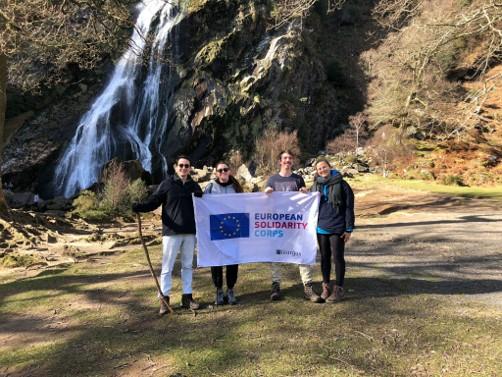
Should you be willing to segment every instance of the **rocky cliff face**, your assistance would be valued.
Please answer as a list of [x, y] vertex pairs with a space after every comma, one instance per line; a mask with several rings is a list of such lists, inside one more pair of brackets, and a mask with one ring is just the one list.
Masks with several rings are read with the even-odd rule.
[[[186, 15], [176, 28], [177, 38], [175, 58], [169, 57], [176, 68], [175, 93], [171, 100], [167, 144], [162, 148], [168, 159], [181, 152], [188, 153], [199, 164], [210, 162], [231, 149], [240, 149], [247, 157], [252, 152], [255, 140], [269, 127], [280, 129], [297, 130], [305, 150], [315, 151], [323, 146], [326, 138], [335, 132], [332, 122], [338, 112], [334, 88], [328, 81], [317, 50], [309, 42], [309, 32], [296, 26], [269, 31], [270, 8], [267, 0], [237, 1], [207, 0], [190, 4]], [[73, 91], [72, 95], [51, 105], [26, 122], [11, 139], [2, 156], [2, 173], [5, 184], [17, 190], [34, 190], [50, 196], [51, 189], [49, 184], [55, 164], [63, 149], [73, 135], [78, 119], [90, 105], [98, 89], [98, 85]]]
[[[175, 142], [180, 135], [187, 135], [185, 144], [195, 159], [203, 160], [210, 155], [215, 157], [234, 147], [248, 153], [252, 151], [253, 142], [268, 126], [282, 129], [297, 130], [305, 148], [315, 151], [322, 146], [325, 138], [332, 128], [331, 120], [336, 116], [336, 102], [333, 87], [327, 83], [323, 67], [315, 52], [308, 48], [307, 35], [297, 28], [292, 28], [268, 32], [266, 22], [270, 12], [265, 1], [235, 2], [225, 3], [208, 1], [204, 7], [188, 16], [180, 25], [182, 39], [188, 42], [185, 46], [192, 46], [185, 53], [191, 63], [182, 67], [190, 69], [183, 79], [174, 99], [176, 118], [170, 139]], [[206, 38], [201, 39], [201, 30], [189, 30], [192, 25], [207, 25], [202, 33]], [[213, 20], [222, 20], [221, 25], [215, 25]]]

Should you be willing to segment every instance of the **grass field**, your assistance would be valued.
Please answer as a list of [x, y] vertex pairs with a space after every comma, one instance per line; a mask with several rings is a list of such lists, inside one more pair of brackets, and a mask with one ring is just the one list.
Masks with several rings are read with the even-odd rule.
[[[241, 303], [237, 306], [217, 308], [208, 305], [213, 300], [213, 290], [208, 269], [195, 270], [194, 293], [207, 306], [195, 316], [178, 308], [176, 314], [158, 318], [154, 287], [140, 250], [133, 252], [43, 272], [35, 277], [3, 282], [0, 288], [0, 374], [8, 376], [330, 376], [498, 376], [502, 368], [502, 329], [500, 325], [500, 313], [472, 303], [447, 299], [441, 295], [418, 291], [406, 280], [384, 278], [363, 273], [355, 266], [350, 267], [346, 284], [349, 289], [347, 301], [332, 305], [311, 303], [303, 300], [296, 266], [285, 266], [283, 271], [285, 300], [275, 303], [269, 302], [270, 272], [268, 265], [258, 264], [241, 266], [237, 289]], [[180, 301], [179, 278], [176, 278], [173, 300]], [[159, 248], [152, 250], [152, 257], [158, 258]]]
[[[205, 306], [197, 315], [177, 308], [175, 314], [159, 318], [154, 286], [141, 250], [135, 250], [112, 256], [98, 256], [82, 262], [26, 274], [25, 270], [0, 275], [0, 376], [167, 376], [172, 377], [237, 376], [476, 376], [497, 377], [502, 375], [502, 312], [496, 302], [502, 289], [500, 275], [499, 224], [502, 220], [497, 202], [465, 199], [470, 206], [448, 207], [441, 212], [430, 212], [428, 207], [412, 212], [413, 206], [407, 206], [405, 212], [382, 216], [370, 215], [356, 231], [348, 253], [347, 300], [336, 304], [313, 304], [304, 300], [297, 266], [283, 266], [283, 289], [285, 300], [270, 303], [270, 267], [265, 264], [241, 265], [236, 290], [241, 303], [236, 306], [213, 307], [214, 294], [209, 269], [197, 269], [194, 273], [194, 294]], [[476, 188], [438, 185], [430, 182], [390, 180], [375, 176], [364, 176], [350, 181], [355, 190], [369, 190], [365, 200], [378, 200], [383, 192], [388, 197], [424, 198], [418, 192], [502, 200], [502, 187]], [[180, 295], [179, 266], [175, 275], [172, 301], [177, 305]], [[151, 248], [153, 261], [160, 261], [159, 246]], [[492, 204], [482, 212], [478, 206], [480, 202]], [[316, 265], [316, 281], [320, 280], [320, 270]]]
[[408, 180], [392, 178], [384, 178], [380, 175], [363, 175], [351, 180], [349, 180], [354, 187], [364, 189], [375, 187], [393, 189], [413, 190], [451, 196], [471, 198], [494, 199], [502, 201], [502, 186], [474, 186], [470, 187], [466, 186], [449, 185], [445, 185], [430, 181], [418, 180]]

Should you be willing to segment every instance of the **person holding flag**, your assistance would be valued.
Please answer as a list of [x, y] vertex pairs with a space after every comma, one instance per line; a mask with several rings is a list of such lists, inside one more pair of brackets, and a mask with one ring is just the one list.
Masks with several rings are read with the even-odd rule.
[[[211, 269], [212, 280], [216, 289], [215, 305], [222, 305], [226, 302], [231, 305], [235, 305], [237, 302], [234, 291], [234, 287], [237, 280], [238, 272], [238, 264], [226, 265], [226, 275], [227, 291], [225, 296], [223, 289], [223, 266], [212, 266]], [[216, 164], [215, 172], [216, 178], [209, 183], [204, 190], [204, 194], [218, 194], [241, 193], [243, 190], [240, 184], [237, 180], [231, 173], [229, 166], [226, 162], [221, 161]]]
[[[269, 177], [264, 192], [269, 194], [275, 191], [299, 191], [305, 193], [309, 192], [302, 177], [292, 172], [294, 157], [293, 152], [286, 150], [280, 153], [278, 157], [279, 159], [280, 169], [279, 173]], [[313, 290], [312, 267], [309, 265], [299, 265], [299, 269], [304, 288], [304, 298], [316, 303], [322, 303], [324, 300]], [[281, 300], [281, 295], [280, 285], [281, 281], [281, 272], [279, 263], [271, 263], [272, 277], [272, 289], [270, 297], [272, 301]]]
[[[176, 158], [174, 165], [175, 174], [166, 178], [158, 187], [154, 193], [142, 203], [136, 203], [132, 205], [133, 212], [147, 212], [152, 211], [162, 205], [163, 241], [163, 250], [162, 267], [160, 279], [160, 285], [162, 294], [167, 303], [169, 303], [169, 297], [172, 286], [172, 273], [177, 254], [181, 250], [181, 273], [183, 294], [181, 303], [182, 307], [193, 310], [199, 309], [199, 305], [192, 297], [192, 268], [195, 243], [195, 221], [192, 194], [196, 196], [202, 196], [202, 189], [189, 175], [191, 167], [190, 160], [185, 155], [181, 155]], [[159, 316], [168, 313], [168, 308], [161, 298]]]
[[[328, 303], [333, 303], [344, 298], [344, 288], [345, 264], [344, 253], [345, 245], [351, 237], [354, 226], [354, 194], [349, 184], [342, 179], [342, 175], [337, 170], [333, 170], [328, 160], [321, 157], [315, 162], [316, 172], [311, 192], [320, 192], [321, 196], [318, 219], [317, 237], [321, 256], [321, 268], [323, 279], [321, 297]], [[334, 258], [336, 280], [334, 285], [330, 283], [331, 261], [332, 253]]]

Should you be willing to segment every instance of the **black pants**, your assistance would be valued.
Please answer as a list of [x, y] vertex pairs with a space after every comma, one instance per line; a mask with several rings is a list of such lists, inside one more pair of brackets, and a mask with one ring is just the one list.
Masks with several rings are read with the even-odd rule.
[[[238, 272], [238, 265], [226, 265], [226, 281], [228, 289], [233, 289], [234, 286], [237, 280]], [[223, 266], [214, 266], [216, 267], [211, 267], [211, 271], [213, 283], [214, 283], [215, 287], [221, 289], [223, 285]]]
[[339, 234], [324, 235], [326, 234], [317, 234], [321, 257], [321, 269], [324, 283], [330, 283], [331, 261], [331, 257], [334, 253], [335, 274], [336, 278], [336, 285], [341, 286], [344, 284], [345, 268], [344, 249], [345, 243]]

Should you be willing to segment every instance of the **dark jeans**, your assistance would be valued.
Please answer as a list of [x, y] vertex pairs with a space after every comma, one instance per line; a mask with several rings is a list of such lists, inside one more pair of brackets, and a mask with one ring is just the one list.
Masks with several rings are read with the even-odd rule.
[[331, 261], [331, 257], [334, 253], [334, 258], [336, 281], [336, 285], [343, 287], [344, 282], [345, 270], [344, 247], [345, 243], [338, 234], [324, 235], [326, 234], [317, 234], [321, 257], [321, 269], [324, 283], [330, 283]]
[[[228, 289], [233, 289], [234, 286], [237, 280], [238, 272], [238, 265], [226, 265], [226, 281]], [[222, 289], [223, 283], [223, 266], [216, 266], [211, 268], [211, 273], [213, 282], [216, 288]]]

